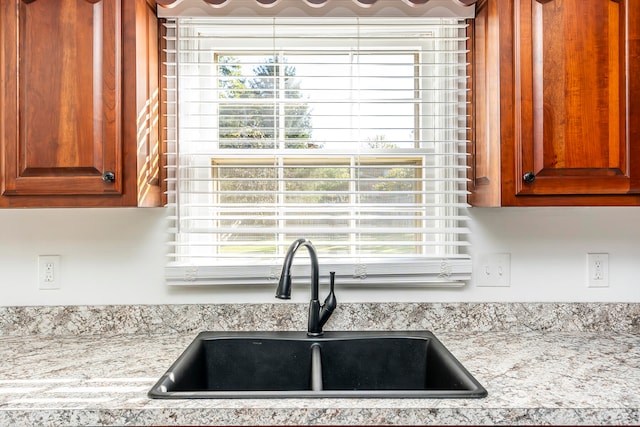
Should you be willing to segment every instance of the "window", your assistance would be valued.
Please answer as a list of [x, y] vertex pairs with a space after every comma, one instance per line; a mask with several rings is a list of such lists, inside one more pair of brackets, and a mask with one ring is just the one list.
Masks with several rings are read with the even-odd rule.
[[[470, 276], [471, 262], [465, 251], [467, 230], [466, 221], [468, 120], [467, 115], [468, 80], [465, 20], [452, 19], [413, 18], [241, 18], [177, 18], [166, 23], [166, 67], [168, 196], [171, 234], [167, 280], [174, 284], [263, 284], [278, 277], [287, 247], [298, 237], [310, 238], [319, 252], [322, 277], [336, 270], [338, 283], [372, 285], [459, 285]], [[294, 266], [293, 275], [308, 275], [308, 262]]]

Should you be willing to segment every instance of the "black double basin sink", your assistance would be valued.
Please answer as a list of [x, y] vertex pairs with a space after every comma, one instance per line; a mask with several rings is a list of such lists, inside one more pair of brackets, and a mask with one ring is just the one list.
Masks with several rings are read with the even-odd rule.
[[217, 398], [478, 398], [488, 395], [486, 390], [462, 365], [430, 331], [328, 331], [318, 337], [310, 337], [304, 332], [201, 332], [148, 393], [150, 398], [171, 399]]

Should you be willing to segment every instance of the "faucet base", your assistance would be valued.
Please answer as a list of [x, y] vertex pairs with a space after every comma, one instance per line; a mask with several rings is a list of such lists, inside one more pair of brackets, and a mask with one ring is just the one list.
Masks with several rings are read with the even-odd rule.
[[320, 302], [316, 299], [312, 299], [309, 304], [308, 325], [308, 329], [307, 336], [319, 336], [323, 334], [322, 328], [319, 323], [320, 311]]

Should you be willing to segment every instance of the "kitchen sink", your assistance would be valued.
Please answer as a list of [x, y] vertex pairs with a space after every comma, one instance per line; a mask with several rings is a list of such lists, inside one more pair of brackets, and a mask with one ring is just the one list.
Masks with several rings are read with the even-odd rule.
[[316, 398], [328, 397], [413, 398], [482, 398], [488, 393], [482, 386], [443, 345], [430, 331], [331, 331], [319, 336], [309, 336], [304, 332], [201, 332], [147, 394], [152, 398]]

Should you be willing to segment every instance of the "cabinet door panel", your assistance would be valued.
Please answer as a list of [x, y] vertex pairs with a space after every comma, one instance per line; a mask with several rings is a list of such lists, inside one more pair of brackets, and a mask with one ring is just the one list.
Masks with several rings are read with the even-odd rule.
[[[628, 116], [626, 105], [625, 14], [625, 2], [614, 0], [516, 0], [515, 14], [516, 32], [516, 99], [520, 99], [516, 116], [517, 152], [522, 154], [516, 160], [516, 195], [624, 194], [632, 191], [629, 167], [629, 147], [626, 131]], [[528, 183], [521, 179], [528, 172], [533, 172], [536, 180]]]
[[[120, 120], [122, 67], [121, 40], [121, 0], [13, 0], [3, 2], [4, 51], [2, 64], [6, 81], [3, 101], [8, 114], [4, 117], [18, 117], [17, 121], [6, 121], [3, 138], [4, 164], [2, 194], [6, 196], [35, 195], [69, 195], [118, 194], [122, 193], [122, 125]], [[106, 172], [114, 172], [116, 181], [105, 182], [102, 175]]]

